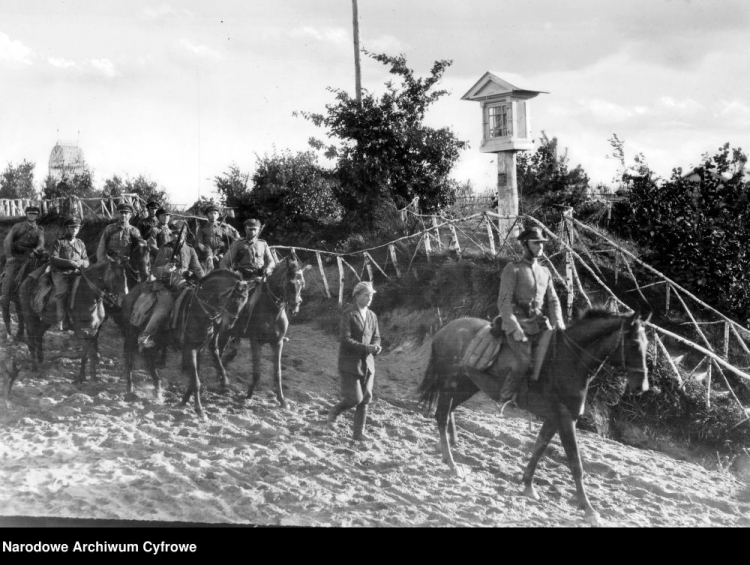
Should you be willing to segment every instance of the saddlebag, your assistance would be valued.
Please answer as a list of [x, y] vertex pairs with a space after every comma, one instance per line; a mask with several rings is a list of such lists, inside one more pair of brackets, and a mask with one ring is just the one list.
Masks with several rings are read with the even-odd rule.
[[463, 359], [464, 365], [480, 371], [485, 371], [489, 369], [496, 360], [502, 345], [502, 338], [497, 338], [492, 335], [491, 331], [492, 325], [488, 324], [478, 332], [469, 344], [464, 354]]

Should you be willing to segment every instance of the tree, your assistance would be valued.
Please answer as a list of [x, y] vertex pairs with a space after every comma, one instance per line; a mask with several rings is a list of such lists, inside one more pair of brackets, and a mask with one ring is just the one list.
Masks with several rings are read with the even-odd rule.
[[747, 242], [750, 237], [750, 186], [743, 180], [744, 169], [748, 159], [741, 149], [731, 149], [727, 142], [715, 156], [703, 155], [701, 164], [685, 175], [680, 167], [673, 170], [671, 179], [658, 185], [647, 176], [634, 179], [631, 188], [625, 192], [626, 201], [613, 208], [612, 229], [622, 235], [634, 237], [638, 242], [653, 247], [648, 262], [666, 272], [669, 276], [719, 309], [745, 320], [750, 314], [750, 272], [746, 269], [750, 258]]
[[127, 174], [124, 180], [117, 175], [114, 175], [105, 181], [101, 193], [101, 197], [118, 197], [123, 194], [136, 194], [143, 200], [147, 202], [152, 200], [157, 202], [161, 205], [166, 205], [170, 199], [164, 189], [159, 187], [158, 183], [143, 175], [139, 175], [133, 180]]
[[24, 159], [19, 165], [15, 166], [9, 161], [5, 170], [0, 178], [0, 198], [17, 199], [21, 198], [32, 199], [36, 198], [36, 191], [34, 188], [34, 172], [35, 164]]
[[243, 173], [234, 162], [229, 167], [228, 171], [219, 176], [214, 177], [214, 184], [223, 204], [227, 206], [234, 207], [245, 197], [248, 191], [249, 173]]
[[551, 193], [560, 193], [583, 192], [588, 187], [589, 179], [586, 173], [580, 165], [569, 171], [568, 166], [567, 148], [560, 156], [558, 148], [558, 141], [556, 137], [550, 139], [543, 131], [539, 146], [534, 153], [522, 152], [517, 155], [517, 177], [519, 192], [522, 197], [536, 197]]
[[98, 195], [93, 186], [93, 174], [87, 167], [83, 171], [72, 176], [65, 174], [59, 181], [50, 175], [45, 178], [42, 193], [43, 199], [52, 199], [61, 197], [76, 196], [80, 198], [91, 198]]
[[[325, 170], [317, 162], [316, 155], [311, 151], [293, 153], [287, 149], [279, 153], [275, 152], [271, 155], [257, 156], [257, 165], [252, 177], [252, 189], [239, 193], [235, 190], [232, 197], [227, 199], [227, 204], [237, 208], [238, 214], [243, 219], [254, 217], [266, 222], [265, 235], [273, 237], [278, 241], [292, 235], [298, 243], [309, 236], [314, 237], [314, 232], [317, 228], [337, 222], [341, 215], [341, 208], [334, 195], [337, 182], [330, 171]], [[240, 185], [227, 183], [222, 185], [232, 190]], [[231, 178], [237, 180], [243, 178], [235, 174]]]
[[449, 173], [459, 157], [459, 152], [468, 146], [467, 142], [459, 140], [448, 128], [432, 128], [423, 124], [427, 108], [448, 92], [444, 90], [433, 90], [453, 61], [443, 60], [435, 62], [428, 78], [416, 78], [402, 54], [396, 57], [364, 51], [367, 55], [390, 68], [390, 73], [399, 79], [400, 83], [386, 82], [386, 92], [380, 98], [364, 90], [361, 105], [344, 90], [329, 88], [335, 95], [336, 103], [326, 105], [326, 114], [299, 112], [303, 117], [318, 126], [326, 129], [329, 138], [335, 138], [340, 144], [327, 146], [319, 140], [310, 139], [311, 147], [325, 150], [325, 156], [336, 160], [335, 173], [339, 181], [335, 194], [347, 213], [366, 225], [372, 223], [371, 210], [386, 203], [402, 207], [418, 196], [421, 208], [428, 213], [451, 203], [453, 196]]

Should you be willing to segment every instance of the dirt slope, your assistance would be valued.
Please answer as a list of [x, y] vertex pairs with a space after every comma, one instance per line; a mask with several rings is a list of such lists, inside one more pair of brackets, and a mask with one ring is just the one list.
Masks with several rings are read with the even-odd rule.
[[[249, 345], [242, 344], [240, 358], [229, 366], [235, 390], [227, 396], [213, 393], [213, 369], [205, 367], [207, 423], [197, 419], [191, 408], [177, 405], [186, 383], [177, 370], [178, 354], [171, 353], [165, 375], [170, 381], [164, 405], [153, 404], [149, 379], [139, 371], [135, 397], [126, 398], [120, 375], [121, 341], [117, 327], [107, 321], [102, 338], [103, 373], [101, 381], [76, 387], [70, 384], [78, 366], [79, 347], [73, 337], [46, 337], [49, 363], [39, 377], [24, 370], [12, 393], [10, 409], [0, 408], [0, 516], [29, 516], [325, 526], [587, 526], [573, 502], [574, 486], [557, 438], [536, 473], [541, 502], [532, 501], [520, 495], [519, 480], [540, 422], [530, 434], [524, 412], [499, 420], [494, 404], [479, 395], [456, 412], [461, 442], [455, 456], [467, 472], [463, 481], [450, 475], [438, 456], [436, 424], [417, 409], [413, 393], [426, 363], [427, 348], [406, 344], [377, 358], [376, 394], [369, 430], [378, 440], [361, 446], [349, 440], [352, 414], [343, 415], [336, 434], [324, 428], [325, 411], [337, 397], [336, 340], [313, 324], [293, 324], [283, 360], [290, 411], [277, 408], [266, 363], [263, 384], [249, 408], [238, 403], [249, 365]], [[750, 487], [728, 474], [722, 474], [654, 452], [638, 450], [581, 431], [580, 440], [590, 497], [608, 526], [750, 526]], [[17, 355], [24, 364], [25, 347]]]

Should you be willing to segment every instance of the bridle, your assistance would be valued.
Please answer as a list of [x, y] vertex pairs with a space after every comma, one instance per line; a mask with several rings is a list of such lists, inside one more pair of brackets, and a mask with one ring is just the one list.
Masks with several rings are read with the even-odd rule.
[[241, 287], [245, 281], [240, 280], [235, 283], [232, 288], [225, 291], [219, 294], [219, 298], [226, 296], [226, 300], [223, 301], [220, 306], [214, 306], [198, 296], [198, 287], [193, 294], [193, 297], [198, 303], [201, 308], [208, 318], [214, 323], [224, 314], [231, 318], [234, 324], [240, 315], [242, 307], [237, 314], [233, 314], [225, 310], [227, 306], [230, 302], [233, 296], [237, 295], [241, 296], [243, 295], [247, 296], [247, 290], [242, 290]]
[[[96, 282], [86, 275], [85, 270], [81, 269], [79, 271], [81, 276], [101, 301], [106, 302], [108, 306], [113, 307], [117, 305], [117, 296], [105, 288], [100, 288], [96, 283]], [[111, 265], [107, 265], [107, 269], [111, 269]], [[118, 265], [124, 268], [122, 262]]]
[[[625, 357], [625, 343], [626, 333], [624, 330], [624, 326], [627, 320], [623, 320], [617, 332], [617, 344], [601, 362], [593, 374], [592, 378], [596, 377], [605, 365], [609, 363], [611, 358], [615, 352], [620, 351], [620, 363], [619, 368], [630, 373], [636, 373], [645, 374], [646, 370], [639, 367], [631, 367], [627, 365], [627, 361]], [[574, 352], [578, 351], [585, 355], [591, 359], [598, 361], [598, 358], [576, 343], [562, 330], [563, 338]], [[611, 336], [604, 336], [593, 342], [589, 345], [594, 345]], [[583, 364], [585, 363], [584, 359], [577, 353], [574, 353], [577, 359]]]
[[263, 284], [269, 297], [280, 313], [290, 302], [288, 298], [288, 291], [286, 282], [286, 278], [289, 271], [289, 266], [286, 260], [284, 270], [280, 277], [282, 281], [282, 296], [278, 296], [272, 291], [271, 286], [268, 280], [265, 280]]

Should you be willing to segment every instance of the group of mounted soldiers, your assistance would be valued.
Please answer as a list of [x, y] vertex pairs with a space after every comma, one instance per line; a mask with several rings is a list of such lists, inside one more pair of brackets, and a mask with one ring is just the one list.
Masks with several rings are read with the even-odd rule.
[[[136, 247], [144, 248], [150, 255], [150, 272], [147, 292], [155, 294], [155, 305], [151, 311], [149, 320], [138, 341], [140, 349], [155, 346], [152, 336], [163, 328], [174, 305], [174, 295], [192, 281], [196, 281], [215, 268], [227, 268], [240, 272], [254, 290], [263, 276], [270, 274], [276, 262], [265, 241], [257, 239], [262, 226], [256, 218], [244, 221], [245, 238], [236, 229], [219, 219], [220, 210], [211, 204], [205, 211], [207, 222], [194, 233], [194, 244], [205, 258], [201, 263], [195, 248], [187, 243], [188, 227], [186, 220], [171, 221], [171, 213], [154, 202], [149, 202], [146, 208], [148, 213], [133, 226], [130, 221], [135, 211], [128, 203], [117, 206], [117, 220], [106, 226], [99, 237], [96, 255], [96, 262], [111, 260], [127, 262]], [[57, 308], [57, 331], [66, 331], [68, 303], [72, 281], [90, 264], [85, 243], [77, 237], [81, 227], [81, 219], [69, 216], [64, 222], [64, 234], [53, 242], [50, 253], [46, 252], [44, 228], [38, 224], [40, 209], [34, 205], [25, 209], [26, 219], [14, 225], [4, 240], [5, 266], [3, 270], [0, 303], [4, 312], [8, 312], [14, 290], [19, 287], [24, 276], [32, 276], [26, 267], [32, 258], [50, 258], [46, 269], [54, 286], [54, 296]]]

